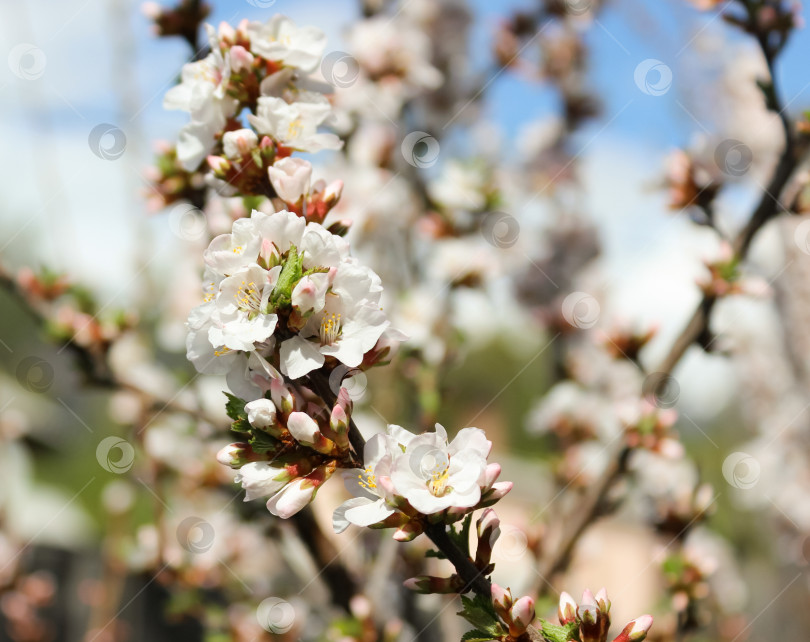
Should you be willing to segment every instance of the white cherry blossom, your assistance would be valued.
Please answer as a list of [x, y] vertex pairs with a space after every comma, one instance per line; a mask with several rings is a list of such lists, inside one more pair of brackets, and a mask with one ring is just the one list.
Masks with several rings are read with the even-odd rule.
[[248, 119], [259, 134], [268, 135], [284, 147], [304, 152], [316, 152], [326, 149], [339, 150], [344, 143], [335, 135], [330, 133], [318, 133], [318, 128], [333, 114], [329, 100], [319, 93], [305, 91], [300, 93], [295, 101], [290, 103], [282, 98], [270, 96], [263, 96], [258, 99], [257, 114], [248, 114]]
[[481, 487], [486, 481], [487, 457], [492, 446], [481, 429], [464, 427], [448, 445], [446, 431], [440, 424], [436, 424], [435, 432], [422, 434], [411, 439], [402, 453], [396, 456], [391, 476], [396, 493], [404, 497], [418, 511], [424, 514], [432, 514], [448, 508], [471, 508], [481, 500]]
[[265, 23], [251, 22], [247, 27], [247, 32], [250, 39], [250, 46], [252, 53], [287, 66], [295, 67], [307, 73], [314, 71], [320, 62], [322, 54], [326, 44], [326, 36], [321, 30], [313, 26], [297, 27], [294, 22], [285, 16], [277, 14]]
[[181, 83], [169, 89], [164, 98], [163, 105], [165, 109], [187, 111], [192, 120], [180, 131], [177, 148], [177, 157], [184, 168], [189, 171], [195, 170], [214, 147], [217, 134], [223, 130], [228, 119], [236, 114], [238, 101], [226, 94], [231, 71], [229, 53], [222, 54], [217, 37], [210, 25], [208, 30], [211, 47], [211, 53], [202, 60], [191, 62], [183, 66], [181, 77]]

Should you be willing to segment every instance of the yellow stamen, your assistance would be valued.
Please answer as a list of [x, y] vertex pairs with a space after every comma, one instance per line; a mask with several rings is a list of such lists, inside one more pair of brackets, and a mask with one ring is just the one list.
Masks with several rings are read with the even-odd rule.
[[364, 488], [369, 489], [377, 489], [376, 476], [372, 474], [372, 469], [369, 465], [362, 473], [358, 474], [359, 481], [359, 485]]
[[234, 295], [238, 306], [242, 309], [251, 312], [258, 312], [261, 306], [261, 295], [254, 282], [247, 283], [243, 280], [240, 287]]
[[322, 345], [332, 345], [338, 338], [340, 334], [342, 326], [341, 321], [341, 315], [333, 313], [323, 317], [320, 325], [319, 334], [320, 340]]
[[427, 483], [429, 491], [436, 497], [442, 497], [452, 489], [446, 485], [449, 478], [449, 465], [441, 471], [432, 473], [431, 478]]

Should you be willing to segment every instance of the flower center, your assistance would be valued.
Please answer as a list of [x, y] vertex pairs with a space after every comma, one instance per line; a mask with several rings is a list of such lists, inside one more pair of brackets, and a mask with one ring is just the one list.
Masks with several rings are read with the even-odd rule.
[[213, 300], [216, 296], [216, 287], [215, 282], [211, 281], [203, 287], [204, 295], [204, 302], [207, 303]]
[[254, 282], [247, 283], [243, 280], [239, 288], [235, 294], [236, 301], [240, 309], [250, 312], [259, 312], [261, 305], [261, 295]]
[[332, 345], [337, 339], [341, 331], [342, 324], [341, 321], [341, 315], [333, 313], [329, 314], [323, 316], [320, 326], [319, 333], [320, 340], [322, 345]]
[[362, 473], [358, 474], [359, 481], [359, 485], [364, 488], [369, 490], [377, 488], [376, 477], [373, 473], [371, 466], [367, 466]]
[[447, 485], [449, 477], [449, 464], [440, 471], [432, 473], [430, 479], [427, 483], [428, 488], [432, 495], [438, 497], [442, 497], [453, 489]]
[[297, 138], [303, 132], [303, 127], [300, 116], [289, 123], [288, 130], [288, 139], [293, 139]]

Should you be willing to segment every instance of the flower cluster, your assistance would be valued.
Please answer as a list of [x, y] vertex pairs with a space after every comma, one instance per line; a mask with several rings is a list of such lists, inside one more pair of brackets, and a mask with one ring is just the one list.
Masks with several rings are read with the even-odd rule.
[[[610, 625], [609, 611], [611, 604], [604, 587], [595, 596], [587, 588], [583, 593], [579, 606], [571, 595], [566, 592], [561, 593], [558, 613], [559, 627], [543, 622], [543, 635], [548, 638], [554, 633], [554, 639], [565, 640], [577, 640], [581, 642], [606, 642]], [[619, 635], [614, 638], [613, 642], [639, 642], [645, 639], [654, 619], [651, 615], [642, 615], [625, 625]]]
[[215, 237], [204, 254], [207, 269], [205, 301], [190, 313], [187, 355], [201, 373], [229, 374], [229, 384], [234, 392], [242, 394], [256, 384], [254, 376], [278, 377], [278, 369], [290, 379], [298, 379], [328, 363], [333, 366], [340, 362], [351, 369], [360, 366], [365, 356], [372, 351], [390, 324], [379, 306], [382, 289], [378, 275], [349, 256], [349, 247], [344, 239], [288, 211], [267, 214], [254, 210], [251, 217], [235, 221], [231, 233]]
[[323, 149], [339, 149], [343, 143], [333, 134], [318, 133], [316, 129], [331, 116], [331, 108], [327, 99], [316, 90], [320, 87], [306, 76], [318, 67], [326, 40], [324, 33], [313, 27], [299, 28], [288, 18], [277, 14], [266, 23], [244, 21], [235, 29], [223, 22], [217, 31], [207, 25], [210, 52], [204, 59], [183, 65], [181, 83], [169, 90], [164, 99], [164, 108], [188, 111], [192, 120], [181, 131], [177, 151], [179, 160], [188, 172], [194, 170], [222, 142], [222, 131], [240, 129], [238, 117], [245, 107], [253, 113], [247, 117], [258, 133], [273, 139], [276, 154], [287, 155], [293, 150], [313, 152]]
[[272, 514], [284, 518], [292, 516], [313, 500], [320, 486], [330, 478], [337, 468], [352, 465], [348, 434], [352, 403], [345, 388], [341, 389], [331, 410], [320, 400], [306, 400], [289, 385], [278, 379], [272, 379], [266, 396], [247, 403], [234, 396], [229, 396], [228, 411], [234, 422], [231, 429], [246, 440], [227, 445], [218, 453], [218, 461], [239, 471], [235, 481], [240, 482], [246, 492], [245, 501], [268, 496], [267, 507]]
[[394, 538], [403, 541], [410, 540], [423, 531], [426, 519], [431, 523], [452, 523], [477, 509], [492, 505], [512, 489], [512, 482], [497, 482], [502, 467], [496, 463], [488, 464], [487, 460], [492, 444], [479, 428], [464, 428], [448, 443], [446, 430], [437, 423], [434, 432], [415, 435], [398, 426], [389, 425], [386, 433], [375, 435], [365, 444], [363, 469], [347, 471], [345, 478], [346, 487], [353, 496], [336, 510], [333, 517], [333, 525], [336, 532], [342, 532], [351, 524], [381, 528], [397, 527]]

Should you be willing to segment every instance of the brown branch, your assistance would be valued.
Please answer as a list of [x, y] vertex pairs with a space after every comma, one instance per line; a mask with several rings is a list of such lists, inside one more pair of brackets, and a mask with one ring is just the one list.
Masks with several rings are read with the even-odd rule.
[[306, 507], [291, 518], [297, 534], [318, 566], [320, 574], [323, 578], [332, 602], [351, 614], [350, 601], [358, 592], [357, 584], [346, 568], [339, 560], [339, 553], [335, 546], [323, 533], [310, 507]]
[[[733, 240], [732, 246], [736, 259], [741, 262], [746, 258], [753, 240], [760, 229], [769, 221], [785, 210], [779, 199], [799, 164], [807, 145], [799, 145], [794, 137], [793, 126], [778, 97], [774, 69], [775, 52], [767, 45], [767, 36], [759, 35], [757, 39], [765, 57], [771, 77], [771, 85], [768, 93], [774, 98], [770, 108], [779, 115], [785, 139], [785, 145], [773, 174], [748, 222]], [[541, 567], [541, 576], [547, 578], [564, 569], [579, 538], [599, 515], [612, 486], [625, 472], [630, 449], [624, 445], [612, 454], [608, 468], [591, 488], [575, 511], [564, 522], [564, 529], [558, 546]], [[686, 325], [654, 373], [670, 374], [690, 347], [695, 343], [705, 345], [710, 341], [710, 320], [717, 298], [711, 293], [705, 293]], [[547, 586], [542, 592], [547, 592]]]
[[[589, 525], [599, 517], [604, 508], [608, 494], [615, 482], [625, 474], [631, 448], [623, 444], [610, 456], [608, 467], [595, 482], [580, 504], [576, 505], [576, 510], [563, 521], [563, 532], [553, 554], [542, 563], [539, 573], [542, 578], [549, 578], [566, 567], [576, 544]], [[541, 595], [547, 594], [550, 586], [548, 580], [540, 590]]]

